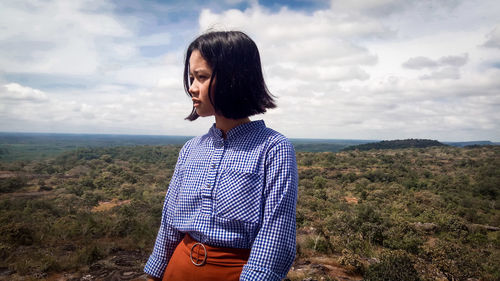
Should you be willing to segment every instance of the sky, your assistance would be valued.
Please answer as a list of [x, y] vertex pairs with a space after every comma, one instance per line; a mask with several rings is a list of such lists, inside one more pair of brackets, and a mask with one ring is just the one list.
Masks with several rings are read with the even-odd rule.
[[192, 108], [191, 100], [183, 90], [182, 77], [185, 50], [191, 41], [208, 30], [239, 30], [248, 34], [256, 43], [260, 51], [266, 83], [277, 101], [278, 107], [262, 115], [252, 116], [252, 120], [264, 119], [267, 125], [291, 138], [370, 139], [388, 140], [393, 139], [421, 138], [445, 141], [500, 140], [500, 0], [339, 0], [245, 1], [241, 0], [209, 1], [55, 0], [1, 0], [0, 5], [0, 132], [96, 133], [101, 134], [203, 135], [214, 122], [213, 117], [202, 118], [192, 122], [184, 120]]

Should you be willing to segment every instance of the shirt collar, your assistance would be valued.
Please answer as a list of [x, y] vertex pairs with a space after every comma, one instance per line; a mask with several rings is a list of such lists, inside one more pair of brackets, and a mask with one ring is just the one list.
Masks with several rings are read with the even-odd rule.
[[[265, 127], [265, 122], [262, 120], [255, 120], [257, 121], [252, 121], [238, 126], [232, 129], [227, 132], [227, 140], [237, 139], [238, 138], [248, 133]], [[216, 124], [214, 123], [211, 128], [210, 127], [209, 134], [216, 140], [223, 140], [223, 137], [222, 130], [216, 128]]]

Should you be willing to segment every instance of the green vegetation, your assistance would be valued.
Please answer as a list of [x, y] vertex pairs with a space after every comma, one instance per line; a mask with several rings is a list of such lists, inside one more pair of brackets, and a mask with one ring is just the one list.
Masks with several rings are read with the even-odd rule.
[[436, 146], [446, 146], [440, 142], [435, 140], [419, 139], [407, 139], [405, 140], [394, 140], [369, 143], [352, 146], [347, 147], [343, 149], [343, 151], [358, 150], [365, 151], [373, 149], [393, 149], [416, 148], [424, 148]]
[[[438, 147], [385, 150], [330, 152], [297, 152], [299, 171], [299, 200], [297, 208], [297, 265], [321, 259], [322, 263], [341, 267], [352, 276], [362, 276], [367, 280], [466, 280], [470, 278], [485, 280], [500, 280], [500, 150], [498, 146], [461, 148], [442, 146]], [[163, 200], [177, 157], [180, 146], [125, 146], [119, 147], [84, 148], [64, 152], [56, 158], [0, 163], [0, 268], [7, 268], [22, 276], [41, 276], [46, 273], [79, 271], [86, 270], [97, 262], [112, 256], [117, 250], [138, 251], [144, 258], [151, 252], [160, 222]], [[322, 268], [308, 275], [318, 279], [335, 280], [335, 272]], [[291, 271], [290, 280], [298, 280], [299, 274]]]
[[349, 145], [337, 143], [317, 143], [313, 144], [309, 143], [294, 143], [294, 147], [296, 151], [309, 152], [337, 152]]
[[5, 267], [22, 275], [40, 276], [45, 273], [63, 271], [76, 271], [112, 254], [118, 250], [139, 250], [145, 253], [150, 251], [158, 229], [165, 192], [175, 164], [179, 150], [178, 146], [144, 146], [132, 147], [87, 148], [64, 153], [55, 159], [43, 161], [0, 163], [0, 268]]
[[81, 134], [32, 133], [8, 133], [0, 132], [0, 162], [41, 160], [53, 158], [65, 152], [81, 148], [102, 147], [130, 146], [143, 145], [164, 145], [169, 144], [180, 145], [186, 142], [190, 137], [178, 136], [131, 135]]
[[347, 147], [373, 142], [369, 140], [359, 140], [337, 139], [290, 139], [294, 146], [295, 151], [302, 152], [338, 152]]
[[[498, 280], [500, 276], [500, 197], [500, 147], [455, 148], [451, 147], [434, 147], [422, 149], [352, 151], [337, 153], [299, 153], [299, 200], [297, 218], [299, 231], [304, 237], [300, 237], [299, 258], [308, 258], [318, 254], [333, 256], [340, 255], [340, 261], [352, 266], [352, 271], [360, 272], [369, 280], [434, 280], [442, 277], [451, 280], [466, 280], [470, 278], [480, 278], [484, 280]], [[378, 262], [366, 262], [374, 257]], [[317, 242], [311, 243], [313, 236]]]

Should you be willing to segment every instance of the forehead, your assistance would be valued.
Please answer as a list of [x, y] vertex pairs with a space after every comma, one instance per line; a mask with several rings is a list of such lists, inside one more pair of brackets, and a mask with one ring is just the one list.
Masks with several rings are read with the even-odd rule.
[[211, 72], [212, 70], [210, 66], [207, 61], [203, 58], [201, 54], [198, 50], [194, 50], [191, 54], [189, 61], [190, 72], [194, 72], [205, 71]]

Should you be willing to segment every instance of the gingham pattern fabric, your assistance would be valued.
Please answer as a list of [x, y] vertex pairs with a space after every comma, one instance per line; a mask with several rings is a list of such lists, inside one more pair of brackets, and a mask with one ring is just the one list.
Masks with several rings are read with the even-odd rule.
[[240, 280], [279, 280], [285, 277], [294, 260], [296, 247], [295, 216], [298, 178], [296, 161], [293, 146], [284, 136], [266, 127], [264, 121], [260, 120], [241, 125], [229, 131], [225, 140], [221, 131], [213, 126], [206, 135], [189, 140], [180, 151], [178, 160], [164, 203], [162, 220], [153, 252], [145, 267], [145, 272], [156, 277], [161, 277], [177, 244], [181, 241], [185, 233], [189, 233], [194, 239], [212, 246], [251, 249], [250, 257], [242, 272]]

